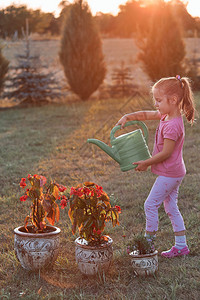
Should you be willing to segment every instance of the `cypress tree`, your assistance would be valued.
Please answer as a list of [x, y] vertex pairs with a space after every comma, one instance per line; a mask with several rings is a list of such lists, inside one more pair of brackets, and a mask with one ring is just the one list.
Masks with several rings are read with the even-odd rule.
[[80, 0], [76, 0], [67, 15], [64, 25], [61, 41], [61, 46], [59, 56], [64, 69], [65, 76], [72, 91], [76, 94], [83, 100], [88, 99], [93, 92], [97, 90], [99, 86], [104, 80], [106, 71], [102, 49], [102, 45], [99, 33], [87, 3]]
[[140, 38], [138, 44], [140, 49], [139, 58], [143, 63], [144, 71], [148, 74], [152, 81], [156, 81], [163, 77], [175, 76], [184, 72], [183, 66], [183, 62], [185, 55], [185, 46], [182, 38], [180, 29], [173, 16], [172, 9], [169, 3], [164, 3], [163, 1], [159, 1], [159, 4], [156, 5], [154, 13], [152, 19], [151, 27], [148, 34], [146, 39]]
[[6, 80], [6, 75], [8, 71], [8, 69], [9, 61], [3, 56], [1, 46], [0, 47], [0, 93], [2, 92], [4, 84], [5, 78]]

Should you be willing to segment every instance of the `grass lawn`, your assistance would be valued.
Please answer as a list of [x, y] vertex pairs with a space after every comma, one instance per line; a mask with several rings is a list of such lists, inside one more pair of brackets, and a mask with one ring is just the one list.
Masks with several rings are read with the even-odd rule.
[[[200, 156], [199, 152], [200, 138], [199, 118], [193, 128], [185, 122], [186, 136], [184, 148], [184, 158], [187, 169], [187, 174], [181, 186], [179, 196], [179, 207], [186, 223], [188, 243], [191, 253], [188, 257], [169, 260], [159, 257], [159, 270], [155, 277], [142, 278], [134, 277], [129, 258], [126, 254], [126, 241], [133, 234], [144, 230], [145, 220], [143, 205], [154, 181], [155, 177], [150, 171], [137, 173], [133, 170], [122, 173], [117, 163], [97, 147], [86, 143], [87, 138], [95, 137], [110, 145], [109, 135], [112, 128], [120, 117], [125, 113], [152, 107], [151, 100], [138, 96], [130, 99], [114, 100], [116, 99], [80, 102], [63, 105], [51, 105], [43, 107], [5, 110], [0, 112], [0, 241], [1, 245], [0, 260], [0, 299], [97, 299], [199, 299], [200, 291], [200, 261], [199, 257], [200, 241], [200, 194], [199, 190], [200, 172]], [[25, 177], [29, 173], [33, 174], [37, 173], [54, 179], [61, 184], [71, 187], [79, 182], [91, 180], [102, 186], [111, 197], [113, 204], [121, 205], [120, 226], [113, 228], [109, 224], [105, 232], [114, 239], [114, 258], [109, 272], [103, 276], [89, 278], [80, 274], [75, 262], [74, 249], [74, 241], [77, 236], [72, 236], [67, 210], [62, 210], [60, 222], [56, 225], [62, 229], [60, 254], [52, 270], [38, 273], [33, 273], [23, 270], [15, 257], [14, 250], [14, 238], [13, 229], [18, 226], [23, 225], [24, 219], [29, 211], [29, 203], [20, 203], [19, 198], [22, 194], [19, 185], [21, 177]], [[159, 211], [159, 230], [157, 235], [156, 246], [159, 252], [172, 246], [174, 241], [171, 224], [162, 206]], [[149, 131], [149, 147], [152, 151], [155, 130], [157, 122], [146, 121]], [[195, 94], [198, 111], [200, 107], [200, 94]]]

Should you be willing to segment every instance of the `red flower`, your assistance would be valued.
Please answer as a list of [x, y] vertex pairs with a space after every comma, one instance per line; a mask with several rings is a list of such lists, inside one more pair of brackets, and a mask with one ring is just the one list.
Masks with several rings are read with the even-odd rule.
[[64, 192], [67, 188], [65, 186], [61, 185], [59, 185], [59, 190], [60, 192]]
[[120, 206], [115, 205], [116, 210], [117, 208], [118, 213], [121, 213], [121, 209]]
[[77, 196], [79, 197], [83, 196], [83, 188], [79, 188], [76, 192]]
[[98, 199], [103, 193], [103, 188], [100, 186], [96, 185], [95, 187], [96, 187], [95, 191], [97, 195]]
[[28, 179], [32, 177], [29, 173], [27, 177]]
[[72, 187], [70, 193], [70, 195], [77, 195], [79, 197], [83, 196], [83, 188], [80, 188], [76, 189]]
[[67, 200], [64, 198], [63, 197], [60, 203], [62, 209], [64, 209], [67, 205]]
[[101, 230], [97, 230], [96, 234], [97, 233], [99, 236], [101, 234]]
[[22, 178], [20, 183], [20, 187], [25, 188], [26, 184], [25, 181], [27, 180], [24, 178]]
[[77, 190], [73, 187], [71, 187], [70, 194], [70, 195], [74, 195], [76, 191]]
[[93, 233], [95, 234], [96, 233], [96, 229], [94, 227], [93, 229]]
[[91, 190], [89, 188], [85, 187], [83, 189], [83, 193], [87, 196], [89, 196], [91, 192]]
[[20, 199], [21, 202], [26, 201], [28, 197], [27, 195], [23, 195], [25, 196], [21, 196]]

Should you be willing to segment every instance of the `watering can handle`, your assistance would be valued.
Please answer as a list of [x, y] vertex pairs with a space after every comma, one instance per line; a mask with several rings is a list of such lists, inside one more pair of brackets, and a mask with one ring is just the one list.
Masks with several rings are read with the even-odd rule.
[[[128, 121], [124, 126], [124, 127], [128, 127], [127, 126], [136, 124], [140, 125], [140, 126], [143, 130], [143, 134], [147, 144], [148, 144], [148, 129], [145, 123], [140, 121]], [[111, 131], [110, 136], [111, 141], [112, 141], [116, 139], [114, 135], [117, 130], [121, 129], [121, 125], [119, 125], [115, 126]]]

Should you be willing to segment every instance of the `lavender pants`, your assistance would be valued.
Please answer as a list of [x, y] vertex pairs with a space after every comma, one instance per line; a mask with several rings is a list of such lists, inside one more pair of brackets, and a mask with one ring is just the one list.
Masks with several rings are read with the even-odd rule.
[[154, 232], [158, 230], [158, 209], [164, 201], [164, 205], [165, 211], [168, 215], [171, 221], [173, 228], [173, 232], [177, 232], [185, 230], [184, 222], [182, 216], [180, 212], [177, 204], [178, 200], [178, 193], [179, 187], [183, 178], [183, 177], [178, 178], [174, 178], [162, 176], [158, 176], [152, 188], [148, 197], [145, 202], [144, 206], [146, 217], [146, 231]]

